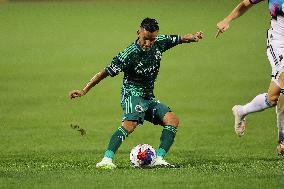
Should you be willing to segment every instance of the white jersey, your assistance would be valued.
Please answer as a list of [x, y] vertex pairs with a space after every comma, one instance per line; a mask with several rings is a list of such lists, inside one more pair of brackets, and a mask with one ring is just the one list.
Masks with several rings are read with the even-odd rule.
[[284, 17], [282, 16], [277, 16], [277, 20], [272, 18], [271, 23], [271, 28], [268, 30], [267, 35], [267, 55], [272, 68], [272, 72], [271, 77], [272, 75], [272, 81], [273, 81], [280, 87], [279, 81], [278, 81], [280, 74], [284, 72], [284, 59], [283, 61], [284, 55]]
[[[280, 73], [284, 73], [284, 62], [283, 58], [284, 54], [284, 6], [284, 0], [268, 0], [269, 10], [271, 17], [271, 26], [267, 33], [267, 56], [271, 65], [272, 69], [272, 75], [271, 73], [272, 81], [273, 81], [280, 87], [278, 80], [280, 75]], [[249, 0], [253, 5], [265, 0]]]
[[[277, 19], [271, 19], [271, 27], [273, 30], [274, 31], [279, 34], [284, 36], [284, 16], [277, 16]], [[283, 38], [282, 40], [284, 40]]]
[[[284, 35], [284, 0], [268, 0], [268, 6], [271, 17], [271, 27], [273, 30], [274, 31], [280, 34]], [[259, 3], [265, 0], [248, 0], [251, 2], [249, 3], [255, 4]]]
[[[272, 81], [273, 81], [280, 87], [278, 79], [279, 79], [280, 74], [284, 72], [284, 0], [268, 0], [269, 10], [271, 17], [271, 26], [267, 33], [267, 56], [271, 65], [272, 69], [272, 75], [271, 73]], [[253, 5], [265, 0], [249, 0]]]

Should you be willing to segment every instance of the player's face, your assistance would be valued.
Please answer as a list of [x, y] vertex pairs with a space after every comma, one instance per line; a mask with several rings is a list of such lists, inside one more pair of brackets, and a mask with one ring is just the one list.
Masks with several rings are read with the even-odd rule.
[[138, 35], [138, 43], [141, 48], [145, 51], [148, 51], [153, 45], [155, 41], [159, 31], [151, 32], [148, 31], [143, 28], [140, 28], [140, 31], [139, 29], [137, 33]]

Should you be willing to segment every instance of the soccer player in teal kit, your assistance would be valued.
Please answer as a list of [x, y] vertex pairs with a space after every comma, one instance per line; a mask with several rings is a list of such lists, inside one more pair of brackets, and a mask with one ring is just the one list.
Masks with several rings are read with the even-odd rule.
[[179, 121], [178, 117], [172, 112], [170, 108], [156, 99], [153, 92], [154, 86], [159, 70], [162, 53], [171, 48], [179, 44], [183, 43], [198, 42], [203, 36], [202, 32], [197, 32], [194, 34], [187, 34], [183, 36], [175, 35], [158, 35], [159, 29], [158, 23], [155, 19], [149, 18], [145, 18], [142, 22], [138, 31], [137, 30], [138, 39], [112, 59], [114, 60], [101, 71], [96, 74], [82, 90], [77, 90], [71, 91], [70, 96], [72, 98], [84, 96], [88, 91], [102, 80], [108, 76], [113, 77], [124, 71], [123, 85], [121, 92], [121, 104], [123, 111], [122, 126], [117, 129], [110, 138], [109, 144], [105, 152], [104, 157], [101, 162], [97, 163], [96, 167], [100, 168], [109, 169], [115, 168], [116, 166], [112, 161], [114, 155], [122, 143], [130, 133], [132, 133], [139, 124], [143, 124], [144, 120], [146, 120], [156, 125], [158, 124], [164, 127], [160, 139], [160, 145], [157, 151], [157, 157], [154, 161], [154, 166], [163, 166], [170, 167], [174, 166], [165, 161], [164, 158], [172, 145], [176, 134]]

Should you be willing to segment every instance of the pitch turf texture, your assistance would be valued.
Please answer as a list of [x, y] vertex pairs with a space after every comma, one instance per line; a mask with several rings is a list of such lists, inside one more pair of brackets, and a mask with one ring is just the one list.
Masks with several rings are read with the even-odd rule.
[[[266, 91], [270, 80], [270, 66], [266, 57], [266, 29], [270, 26], [266, 2], [255, 7], [243, 17], [232, 24], [228, 32], [215, 39], [216, 23], [233, 9], [239, 1], [214, 0], [200, 1], [116, 1], [73, 1], [7, 2], [0, 4], [0, 84], [1, 88], [0, 97], [0, 188], [188, 188], [283, 188], [283, 158], [276, 155], [277, 133], [274, 108], [248, 117], [248, 127], [246, 135], [240, 139], [233, 132], [233, 117], [231, 111], [233, 105], [250, 101], [256, 95]], [[131, 134], [118, 151], [114, 161], [119, 167], [114, 170], [97, 170], [94, 165], [100, 161], [110, 136], [121, 125], [120, 90], [123, 74], [115, 78], [108, 78], [82, 98], [71, 100], [67, 96], [70, 90], [82, 88], [89, 79], [111, 61], [114, 56], [136, 39], [136, 31], [141, 20], [146, 16], [158, 18], [162, 34], [184, 34], [201, 30], [204, 32], [204, 40], [198, 44], [186, 44], [178, 46], [164, 54], [155, 90], [157, 98], [169, 105], [179, 117], [181, 121], [176, 140], [166, 159], [181, 167], [174, 169], [134, 169], [130, 167], [129, 156], [131, 148], [140, 143], [147, 143], [156, 148], [159, 144], [159, 139], [162, 128], [146, 123]], [[81, 128], [87, 132], [83, 137], [78, 130]]]

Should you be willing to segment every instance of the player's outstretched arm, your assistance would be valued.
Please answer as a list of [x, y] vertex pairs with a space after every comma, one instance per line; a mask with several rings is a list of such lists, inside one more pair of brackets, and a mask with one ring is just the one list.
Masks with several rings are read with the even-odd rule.
[[199, 40], [203, 38], [203, 32], [199, 31], [199, 32], [194, 33], [196, 34], [187, 34], [181, 37], [182, 44], [183, 43], [198, 42]]
[[69, 97], [72, 99], [78, 97], [84, 96], [88, 91], [102, 80], [108, 76], [108, 74], [105, 70], [101, 70], [103, 71], [98, 72], [86, 85], [82, 90], [74, 90], [69, 93]]
[[231, 22], [232, 21], [237, 18], [244, 14], [248, 9], [252, 7], [253, 4], [252, 4], [250, 0], [244, 0], [238, 4], [233, 10], [230, 14], [221, 21], [217, 23], [217, 32], [215, 36], [216, 39], [219, 35], [219, 34], [224, 32], [228, 29]]

